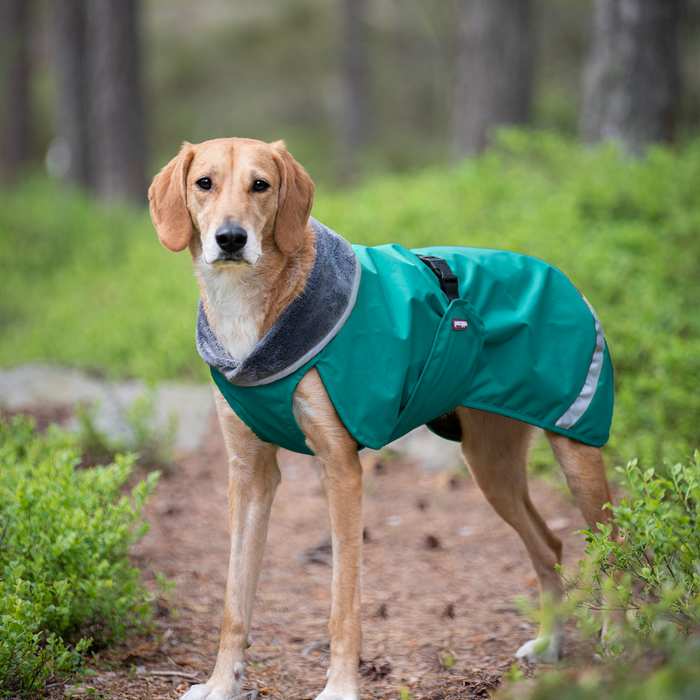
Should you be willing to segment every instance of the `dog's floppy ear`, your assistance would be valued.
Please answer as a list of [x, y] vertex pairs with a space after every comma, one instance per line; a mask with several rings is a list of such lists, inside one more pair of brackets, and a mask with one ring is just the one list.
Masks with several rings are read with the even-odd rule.
[[186, 203], [186, 183], [188, 171], [194, 154], [193, 146], [185, 141], [178, 155], [165, 166], [155, 177], [148, 191], [150, 214], [161, 243], [168, 249], [174, 252], [180, 252], [188, 246], [192, 235], [192, 222]]
[[313, 204], [314, 184], [308, 175], [287, 150], [283, 141], [278, 141], [272, 144], [272, 154], [279, 170], [280, 180], [279, 203], [274, 228], [274, 235], [277, 246], [285, 255], [292, 255], [300, 249], [303, 241], [303, 236]]

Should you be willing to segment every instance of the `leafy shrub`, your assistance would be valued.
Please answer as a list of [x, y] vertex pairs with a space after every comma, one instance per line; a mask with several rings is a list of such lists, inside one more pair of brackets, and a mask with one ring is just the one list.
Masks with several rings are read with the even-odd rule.
[[519, 681], [497, 696], [506, 700], [694, 700], [700, 696], [700, 638], [696, 636], [686, 639], [670, 638], [665, 640], [657, 639], [636, 653], [581, 665], [564, 665], [558, 669], [545, 671], [531, 681]]
[[131, 499], [120, 495], [120, 488], [131, 472], [133, 457], [117, 457], [114, 465], [76, 471], [80, 459], [69, 437], [54, 430], [47, 438], [36, 434], [32, 421], [17, 416], [10, 424], [0, 423], [0, 508], [3, 536], [0, 545], [0, 695], [17, 692], [27, 694], [37, 689], [48, 675], [68, 673], [78, 665], [81, 653], [93, 645], [102, 645], [123, 637], [129, 629], [147, 626], [151, 612], [146, 591], [139, 581], [139, 570], [130, 565], [127, 555], [128, 547], [146, 532], [147, 526], [141, 519], [142, 508], [158, 477], [155, 472], [131, 491]]
[[689, 465], [667, 463], [665, 471], [659, 476], [653, 468], [641, 469], [636, 460], [629, 463], [626, 469], [618, 468], [625, 476], [633, 494], [632, 501], [624, 497], [619, 505], [612, 507], [621, 536], [621, 540], [610, 540], [610, 525], [604, 533], [587, 531], [587, 559], [583, 564], [582, 576], [573, 583], [584, 596], [579, 598], [579, 605], [591, 610], [613, 603], [618, 608], [629, 611], [634, 631], [644, 638], [654, 633], [655, 626], [667, 622], [688, 632], [700, 626], [700, 452], [696, 451]]
[[653, 468], [643, 469], [634, 460], [622, 471], [632, 495], [613, 508], [614, 520], [620, 531], [620, 539], [610, 540], [610, 525], [603, 533], [587, 531], [586, 559], [581, 562], [581, 575], [569, 583], [574, 587], [569, 596], [569, 608], [578, 615], [581, 628], [590, 639], [601, 631], [602, 616], [594, 613], [603, 610], [621, 610], [626, 614], [621, 633], [606, 640], [606, 647], [595, 645], [599, 661], [576, 659], [568, 667], [541, 674], [523, 695], [523, 684], [516, 684], [514, 696], [534, 699], [593, 700], [653, 699], [666, 700], [700, 697], [700, 452], [696, 452], [688, 465], [668, 463], [660, 475]]
[[68, 675], [78, 670], [81, 664], [81, 654], [90, 646], [90, 640], [86, 638], [80, 640], [73, 649], [69, 648], [58, 634], [43, 632], [40, 605], [33, 604], [31, 586], [29, 582], [17, 579], [13, 590], [2, 581], [2, 595], [0, 601], [0, 695], [12, 697], [17, 694], [25, 696], [39, 689], [47, 677]]

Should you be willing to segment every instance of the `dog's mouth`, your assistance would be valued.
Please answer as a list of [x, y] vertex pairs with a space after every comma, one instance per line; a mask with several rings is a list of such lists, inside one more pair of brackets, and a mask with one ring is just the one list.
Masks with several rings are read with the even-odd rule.
[[242, 264], [251, 264], [240, 251], [232, 254], [222, 254], [212, 261], [211, 265], [219, 265]]

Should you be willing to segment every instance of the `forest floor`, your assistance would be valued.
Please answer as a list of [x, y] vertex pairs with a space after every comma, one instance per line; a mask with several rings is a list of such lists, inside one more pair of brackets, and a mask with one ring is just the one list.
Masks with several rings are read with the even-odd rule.
[[[519, 537], [493, 511], [470, 476], [465, 473], [424, 473], [407, 458], [387, 459], [372, 452], [363, 458], [364, 475], [363, 652], [362, 698], [477, 698], [489, 696], [514, 662], [516, 648], [536, 634], [535, 624], [521, 616], [515, 601], [519, 595], [537, 601], [537, 581]], [[155, 571], [176, 582], [171, 601], [177, 615], [161, 609], [153, 634], [99, 654], [92, 663], [92, 673], [70, 690], [74, 697], [102, 696], [121, 700], [177, 698], [193, 683], [205, 683], [215, 663], [223, 609], [228, 556], [227, 463], [219, 428], [212, 419], [211, 437], [198, 452], [183, 453], [161, 478], [146, 513], [152, 528], [131, 553], [155, 592]], [[327, 510], [313, 458], [280, 451], [283, 478], [272, 513], [268, 541], [256, 599], [244, 689], [275, 700], [313, 699], [323, 688], [329, 661], [330, 560]], [[565, 564], [573, 568], [583, 552], [583, 536], [570, 534], [584, 525], [571, 497], [539, 480], [531, 480], [531, 496], [552, 529], [564, 542]], [[61, 697], [61, 688], [55, 688], [52, 697]]]

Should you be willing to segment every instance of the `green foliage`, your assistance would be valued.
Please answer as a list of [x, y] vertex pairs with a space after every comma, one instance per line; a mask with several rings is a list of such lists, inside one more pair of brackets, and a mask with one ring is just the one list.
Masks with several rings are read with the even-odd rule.
[[583, 665], [573, 664], [544, 672], [531, 682], [517, 679], [498, 695], [505, 700], [694, 700], [700, 696], [700, 636], [687, 639], [671, 638], [651, 644], [637, 654], [630, 654]]
[[36, 360], [71, 365], [117, 377], [130, 376], [157, 379], [176, 376], [194, 376], [204, 380], [206, 373], [194, 347], [192, 310], [196, 307], [198, 292], [187, 253], [177, 257], [160, 246], [146, 210], [101, 205], [76, 192], [65, 191], [41, 179], [25, 181], [13, 191], [0, 191], [0, 367], [23, 361]]
[[700, 628], [700, 473], [700, 452], [696, 451], [689, 465], [667, 463], [663, 476], [657, 474], [653, 468], [642, 469], [634, 459], [623, 471], [632, 494], [632, 501], [624, 497], [619, 505], [612, 507], [615, 523], [619, 528], [621, 539], [610, 538], [611, 526], [607, 525], [603, 532], [594, 533], [587, 529], [587, 558], [582, 564], [582, 576], [574, 582], [579, 592], [578, 604], [587, 611], [612, 607], [628, 611], [633, 633], [645, 639], [668, 624], [688, 632]]
[[155, 472], [131, 491], [131, 498], [120, 495], [120, 488], [131, 472], [133, 458], [118, 456], [113, 466], [76, 470], [80, 460], [70, 437], [53, 430], [47, 438], [36, 434], [32, 422], [17, 416], [10, 425], [0, 422], [0, 508], [3, 536], [0, 545], [0, 695], [17, 692], [25, 695], [37, 689], [47, 676], [67, 674], [79, 665], [81, 655], [92, 645], [103, 645], [123, 637], [129, 629], [144, 629], [149, 623], [151, 611], [147, 594], [127, 556], [128, 547], [146, 532], [147, 526], [140, 517], [146, 500], [156, 482]]
[[[626, 161], [613, 146], [589, 149], [550, 135], [507, 130], [490, 152], [452, 168], [434, 167], [419, 174], [377, 178], [350, 192], [317, 192], [313, 215], [353, 242], [373, 245], [393, 241], [411, 247], [435, 244], [470, 245], [508, 249], [545, 259], [564, 271], [597, 309], [606, 333], [616, 374], [617, 399], [609, 452], [610, 462], [625, 463], [636, 454], [642, 464], [658, 464], [664, 455], [677, 462], [700, 443], [700, 393], [694, 389], [700, 381], [700, 219], [700, 140], [681, 150], [652, 149], [644, 160]], [[129, 375], [154, 380], [186, 376], [207, 377], [193, 343], [197, 290], [187, 253], [173, 255], [161, 247], [145, 211], [105, 208], [39, 181], [21, 185], [13, 194], [0, 193], [0, 367], [34, 359], [100, 369], [115, 377]]]
[[[623, 613], [603, 639], [604, 645], [593, 646], [599, 655], [597, 663], [578, 658], [565, 667], [541, 674], [533, 683], [513, 686], [511, 697], [535, 699], [588, 700], [614, 700], [637, 699], [672, 700], [700, 697], [700, 452], [696, 452], [688, 465], [668, 463], [661, 476], [652, 468], [644, 469], [634, 460], [623, 470], [631, 495], [612, 509], [620, 537], [611, 539], [611, 525], [596, 533], [587, 528], [586, 559], [581, 562], [581, 574], [571, 584], [568, 606], [579, 617], [579, 626], [588, 638], [597, 637], [604, 621], [600, 611]], [[509, 679], [517, 684], [523, 677], [512, 673]]]

